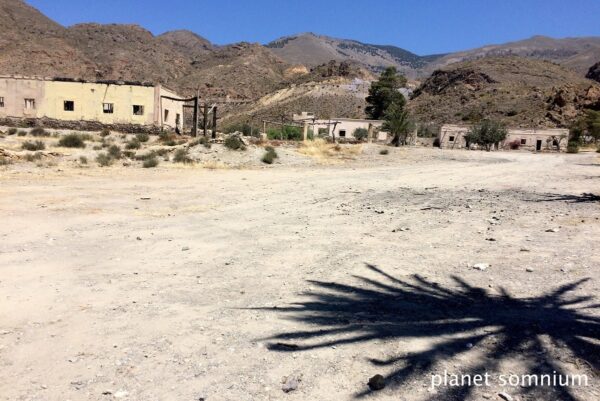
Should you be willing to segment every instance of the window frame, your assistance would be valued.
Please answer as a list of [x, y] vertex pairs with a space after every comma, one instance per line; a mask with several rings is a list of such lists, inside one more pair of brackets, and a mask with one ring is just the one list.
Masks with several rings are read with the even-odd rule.
[[[134, 116], [143, 116], [145, 110], [144, 105], [136, 105], [134, 104], [132, 108], [133, 109], [132, 111]], [[136, 109], [137, 107], [139, 112], [136, 112]]]
[[[75, 110], [75, 102], [72, 100], [64, 100], [63, 105], [63, 111], [72, 112], [76, 111]], [[69, 104], [70, 108], [67, 108]]]
[[25, 108], [27, 110], [35, 110], [36, 108], [36, 99], [34, 98], [24, 98]]
[[527, 139], [525, 138], [520, 138], [520, 145], [526, 145], [527, 143]]
[[455, 142], [456, 138], [454, 135], [449, 135], [448, 140], [450, 142]]
[[338, 136], [340, 137], [344, 137], [345, 139], [347, 132], [347, 130], [345, 129], [340, 129], [338, 132]]
[[[103, 114], [114, 114], [114, 103], [107, 103], [103, 102], [102, 106], [103, 110]], [[106, 107], [109, 106], [108, 108]]]
[[0, 108], [4, 108], [5, 106], [5, 100], [4, 96], [0, 96]]

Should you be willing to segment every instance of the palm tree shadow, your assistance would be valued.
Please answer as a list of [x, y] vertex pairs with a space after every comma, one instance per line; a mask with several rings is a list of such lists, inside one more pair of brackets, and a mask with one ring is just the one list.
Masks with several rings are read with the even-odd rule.
[[[572, 295], [585, 279], [559, 287], [548, 293], [533, 298], [515, 298], [503, 289], [498, 296], [488, 293], [485, 289], [472, 286], [457, 277], [452, 277], [458, 288], [445, 288], [416, 274], [408, 280], [399, 280], [373, 265], [367, 265], [368, 269], [377, 275], [378, 279], [356, 276], [361, 284], [353, 285], [316, 281], [310, 281], [315, 290], [304, 294], [308, 301], [270, 310], [287, 315], [290, 319], [317, 327], [313, 329], [281, 333], [268, 338], [270, 350], [282, 352], [299, 351], [367, 342], [416, 338], [431, 338], [433, 345], [429, 349], [398, 356], [385, 360], [369, 359], [372, 364], [393, 369], [385, 378], [390, 387], [401, 387], [432, 371], [439, 362], [451, 362], [473, 347], [486, 352], [486, 360], [469, 367], [467, 373], [498, 372], [501, 361], [517, 356], [527, 356], [529, 374], [564, 374], [554, 356], [556, 351], [565, 351], [591, 369], [594, 374], [600, 369], [600, 347], [596, 341], [600, 338], [600, 318], [584, 312], [600, 308], [599, 304], [591, 304], [592, 297]], [[443, 387], [431, 400], [464, 400], [470, 395], [474, 386]], [[570, 387], [532, 387], [521, 390], [529, 393], [551, 394], [555, 399], [578, 401]], [[356, 395], [360, 397], [370, 393], [366, 390]], [[549, 339], [553, 345], [549, 347], [543, 339]]]

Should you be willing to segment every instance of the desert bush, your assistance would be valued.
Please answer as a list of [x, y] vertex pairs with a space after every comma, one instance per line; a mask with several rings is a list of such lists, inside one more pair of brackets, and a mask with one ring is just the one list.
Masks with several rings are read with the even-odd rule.
[[43, 155], [41, 152], [37, 152], [33, 154], [27, 154], [25, 157], [26, 161], [31, 162], [37, 161], [41, 159]]
[[292, 140], [299, 141], [303, 140], [303, 135], [301, 127], [284, 126], [283, 129], [269, 129], [267, 132], [267, 138], [271, 140], [279, 139], [280, 140]]
[[20, 129], [17, 133], [17, 136], [22, 137], [22, 136], [26, 136], [27, 135], [27, 131], [21, 130]]
[[88, 160], [86, 156], [80, 156], [79, 161], [82, 164], [88, 164]]
[[202, 145], [206, 148], [209, 149], [211, 148], [211, 144], [208, 138], [203, 136], [199, 138], [190, 142], [190, 146], [194, 147], [192, 146]]
[[159, 165], [159, 161], [155, 156], [150, 158], [149, 158], [143, 162], [142, 167], [145, 168], [153, 168]]
[[35, 151], [44, 150], [45, 148], [45, 144], [41, 141], [38, 140], [34, 142], [32, 141], [27, 141], [22, 144], [22, 149], [30, 151]]
[[359, 141], [363, 141], [368, 138], [368, 130], [365, 128], [356, 128], [353, 133], [354, 138]]
[[66, 135], [59, 139], [58, 145], [62, 147], [75, 148], [85, 148], [85, 136], [80, 134], [72, 133]]
[[168, 154], [169, 154], [169, 149], [161, 148], [156, 151], [156, 154], [159, 156], [164, 156]]
[[168, 139], [170, 140], [167, 140], [163, 143], [167, 146], [174, 147], [172, 146], [177, 146], [178, 143], [173, 139]]
[[46, 137], [50, 136], [50, 133], [46, 132], [44, 128], [40, 127], [36, 127], [32, 129], [31, 129], [29, 133], [31, 136], [38, 137]]
[[5, 166], [11, 164], [12, 164], [12, 160], [8, 158], [0, 156], [0, 166]]
[[267, 164], [272, 164], [278, 156], [278, 155], [275, 150], [272, 146], [267, 146], [265, 149], [266, 151], [261, 160], [263, 162]]
[[102, 149], [103, 147], [100, 145], [94, 145], [92, 149], [96, 151], [98, 151]]
[[110, 157], [114, 159], [119, 159], [122, 157], [122, 153], [120, 147], [116, 145], [112, 145], [108, 147], [107, 152]]
[[151, 151], [150, 152], [142, 154], [136, 154], [135, 156], [135, 160], [142, 161], [148, 160], [148, 159], [156, 157], [160, 154], [157, 153], [159, 152]]
[[121, 152], [123, 156], [124, 156], [131, 159], [135, 158], [136, 152], [132, 150], [126, 150]]
[[515, 140], [509, 143], [509, 148], [512, 150], [518, 150], [520, 147], [521, 146], [520, 139], [515, 139]]
[[225, 139], [224, 146], [229, 149], [232, 150], [245, 150], [246, 148], [239, 136], [234, 135], [230, 135]]
[[150, 138], [148, 134], [146, 133], [138, 133], [137, 135], [136, 133], [136, 138], [139, 142], [143, 143], [148, 142]]
[[140, 149], [141, 147], [141, 142], [136, 138], [134, 138], [127, 143], [125, 147], [129, 150]]
[[113, 157], [112, 159], [107, 153], [102, 152], [102, 153], [97, 154], [96, 161], [99, 165], [99, 166], [104, 167], [112, 165], [113, 161]]
[[12, 127], [7, 130], [7, 134], [9, 135], [13, 135], [17, 134], [18, 130], [17, 128]]
[[105, 128], [105, 129], [102, 130], [99, 135], [103, 138], [109, 136], [111, 134], [110, 130], [109, 130]]
[[381, 155], [385, 155], [389, 154], [389, 150], [387, 149], [384, 149], [380, 150], [379, 154]]
[[225, 127], [224, 132], [228, 134], [231, 134], [236, 132], [240, 132], [245, 136], [251, 136], [253, 132], [258, 132], [259, 130], [255, 128], [253, 128], [250, 124], [246, 123], [236, 123]]
[[189, 156], [187, 149], [178, 149], [175, 153], [173, 159], [174, 162], [179, 163], [192, 163], [193, 161]]
[[578, 153], [579, 151], [579, 143], [575, 141], [568, 142], [566, 153], [572, 153], [570, 154]]
[[600, 145], [599, 145], [596, 150], [597, 153], [600, 153]]

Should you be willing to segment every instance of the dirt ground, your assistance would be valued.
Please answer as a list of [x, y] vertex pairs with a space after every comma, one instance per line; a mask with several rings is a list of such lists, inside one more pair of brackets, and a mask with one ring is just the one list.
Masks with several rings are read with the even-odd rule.
[[[327, 166], [272, 166], [264, 169], [138, 168], [26, 167], [14, 165], [0, 167], [0, 400], [348, 400], [362, 398], [372, 400], [599, 400], [600, 318], [597, 295], [600, 289], [600, 157], [595, 152], [576, 155], [393, 149], [384, 157], [373, 151], [346, 163]], [[552, 386], [501, 385], [500, 374], [586, 375], [588, 385]], [[432, 374], [491, 374], [489, 386], [432, 386]], [[386, 388], [370, 391], [368, 380], [381, 373]]]

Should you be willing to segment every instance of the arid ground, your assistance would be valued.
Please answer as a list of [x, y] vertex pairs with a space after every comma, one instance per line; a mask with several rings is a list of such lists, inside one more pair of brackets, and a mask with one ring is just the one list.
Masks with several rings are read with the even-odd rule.
[[[0, 400], [7, 400], [324, 400], [575, 400], [600, 400], [600, 283], [600, 156], [596, 152], [573, 155], [407, 149], [391, 149], [380, 164], [373, 155], [330, 166], [303, 165], [240, 169], [90, 167], [0, 167]], [[589, 383], [564, 386], [502, 385], [500, 375], [585, 375]], [[449, 374], [490, 374], [489, 386], [432, 386], [432, 375], [445, 372]], [[385, 388], [373, 392], [366, 383], [377, 373], [383, 376]]]

